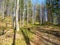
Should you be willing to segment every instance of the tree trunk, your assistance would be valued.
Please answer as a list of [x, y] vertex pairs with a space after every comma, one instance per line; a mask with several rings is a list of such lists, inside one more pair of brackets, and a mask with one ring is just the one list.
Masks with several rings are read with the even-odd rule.
[[19, 0], [17, 0], [16, 9], [16, 30], [19, 31], [19, 26], [18, 17], [19, 13], [18, 15], [19, 9]]
[[4, 6], [4, 0], [3, 3], [2, 8], [3, 8], [2, 19], [4, 19], [4, 9], [5, 11]]
[[29, 22], [29, 8], [27, 3], [27, 26]]
[[32, 9], [33, 7], [32, 12], [33, 10], [32, 17], [32, 24], [36, 23], [35, 22], [35, 10], [34, 12], [35, 7], [33, 5]]
[[24, 17], [25, 13], [25, 9], [23, 12], [23, 17], [22, 26], [24, 26], [24, 22], [25, 16]]

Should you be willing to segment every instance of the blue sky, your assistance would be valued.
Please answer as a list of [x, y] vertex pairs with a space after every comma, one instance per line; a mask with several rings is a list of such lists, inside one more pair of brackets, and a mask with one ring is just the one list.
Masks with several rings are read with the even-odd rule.
[[33, 5], [34, 4], [38, 3], [39, 4], [44, 3], [45, 5], [46, 0], [32, 0]]

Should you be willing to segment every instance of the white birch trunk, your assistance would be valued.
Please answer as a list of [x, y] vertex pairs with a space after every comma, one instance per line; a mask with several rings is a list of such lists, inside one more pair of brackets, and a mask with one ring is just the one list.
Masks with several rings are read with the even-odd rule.
[[32, 4], [32, 24], [34, 24], [34, 8]]
[[22, 26], [24, 26], [24, 19], [25, 11], [23, 11], [23, 17]]
[[42, 24], [42, 9], [40, 5], [40, 24]]
[[19, 5], [19, 0], [17, 0], [16, 9], [16, 30], [19, 31], [19, 28], [18, 17]]
[[23, 16], [23, 21], [22, 22], [24, 27], [24, 23], [25, 15], [26, 7], [25, 9], [26, 3], [25, 5], [25, 0], [24, 1], [24, 5]]
[[36, 23], [35, 22], [35, 18], [36, 20], [35, 15], [36, 17], [35, 12], [35, 6], [33, 6], [33, 10], [32, 17], [32, 24]]
[[2, 19], [4, 19], [4, 2], [3, 0], [3, 4], [2, 7], [3, 9], [2, 12], [3, 10], [2, 15]]
[[29, 22], [29, 8], [27, 3], [27, 26]]

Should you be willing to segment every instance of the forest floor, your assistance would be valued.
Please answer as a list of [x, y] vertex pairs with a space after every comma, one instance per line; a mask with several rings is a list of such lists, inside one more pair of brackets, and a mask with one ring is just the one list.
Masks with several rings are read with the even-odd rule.
[[33, 32], [35, 37], [34, 36], [32, 43], [33, 41], [34, 45], [60, 45], [60, 28], [56, 27], [57, 28], [50, 26], [46, 27], [48, 26], [38, 26], [34, 28], [32, 32]]
[[5, 18], [5, 21], [2, 21], [0, 18], [0, 45], [60, 45], [60, 27], [59, 26], [55, 26], [51, 25], [50, 26], [46, 25], [37, 25], [29, 27], [23, 27], [19, 29], [21, 30], [17, 32], [16, 30], [13, 30], [11, 18], [10, 20], [8, 19], [7, 21]]
[[[52, 27], [51, 26], [48, 30], [46, 26], [44, 27], [46, 28], [42, 28], [45, 26], [37, 26], [33, 28], [21, 28], [19, 32], [14, 32], [14, 30], [13, 29], [9, 29], [6, 33], [0, 36], [0, 45], [15, 45], [13, 44], [18, 45], [60, 45], [60, 31], [58, 27], [56, 29]], [[15, 39], [14, 36], [14, 34], [15, 35]], [[52, 29], [51, 30], [51, 28], [52, 28]], [[50, 29], [50, 30], [49, 31], [49, 29]], [[16, 33], [17, 34], [15, 34], [15, 33]], [[15, 42], [14, 43], [14, 41], [15, 41]]]

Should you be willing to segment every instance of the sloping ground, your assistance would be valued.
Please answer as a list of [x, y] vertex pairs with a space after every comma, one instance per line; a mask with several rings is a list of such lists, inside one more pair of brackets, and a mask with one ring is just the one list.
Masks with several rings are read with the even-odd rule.
[[[2, 20], [0, 19], [0, 33], [1, 35], [0, 35], [0, 45], [14, 45], [15, 44], [15, 45], [60, 45], [60, 27], [57, 26], [36, 26], [31, 28], [31, 29], [30, 26], [26, 28], [26, 27], [21, 29], [21, 28], [19, 32], [14, 31], [12, 27], [12, 22], [11, 19], [10, 20], [7, 18], [7, 19], [5, 19], [5, 21], [2, 22]], [[2, 30], [4, 33], [2, 33]], [[8, 19], [8, 20], [7, 20]]]
[[[26, 45], [26, 44], [23, 37], [22, 33], [18, 34], [16, 31], [16, 35], [13, 30], [10, 30], [8, 31], [3, 35], [0, 36], [0, 45], [15, 45], [13, 44], [18, 45]], [[14, 35], [15, 35], [15, 36], [14, 37]]]
[[11, 29], [10, 31], [8, 31], [3, 35], [0, 36], [0, 42], [1, 44], [0, 45], [11, 45], [13, 37], [13, 34]]
[[40, 27], [36, 27], [31, 30], [32, 32], [33, 34], [34, 32], [34, 36], [35, 35], [33, 40], [31, 42], [35, 43], [33, 44], [36, 45], [60, 45], [60, 34], [59, 30], [50, 30], [44, 29]]
[[[15, 45], [13, 44], [20, 45], [26, 45], [26, 44], [23, 37], [22, 33], [19, 34], [18, 32], [14, 32], [12, 25], [12, 21], [10, 17], [6, 17], [2, 22], [2, 18], [0, 16], [0, 45]], [[14, 44], [14, 42], [15, 42], [15, 43]]]
[[[35, 28], [27, 29], [27, 28], [22, 28], [19, 32], [14, 32], [13, 29], [8, 30], [5, 34], [0, 36], [0, 45], [13, 45], [13, 42], [15, 45], [60, 45], [60, 32], [58, 30], [46, 30], [46, 29], [42, 29], [41, 27], [38, 26], [33, 28]], [[15, 38], [14, 38], [14, 35], [15, 35]], [[15, 42], [15, 43], [14, 42]]]

